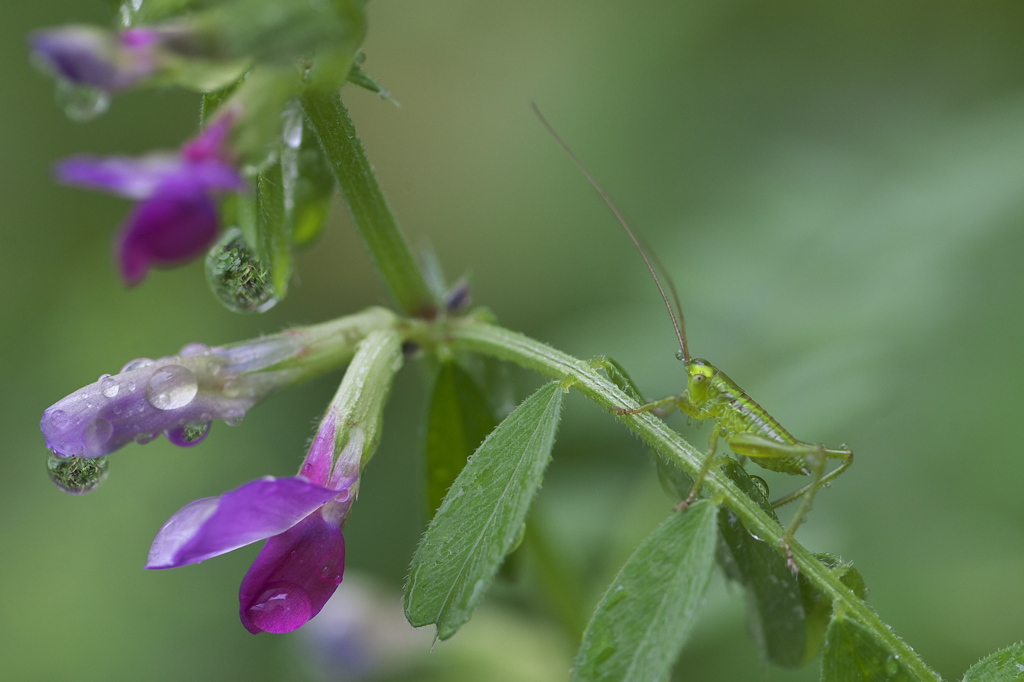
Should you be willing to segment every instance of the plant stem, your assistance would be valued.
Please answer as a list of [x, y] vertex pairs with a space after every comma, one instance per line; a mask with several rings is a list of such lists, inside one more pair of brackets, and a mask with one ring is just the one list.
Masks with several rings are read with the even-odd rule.
[[432, 318], [436, 313], [436, 305], [428, 285], [389, 208], [346, 109], [336, 93], [316, 88], [309, 88], [301, 95], [301, 102], [306, 116], [317, 136], [331, 165], [356, 225], [388, 287], [402, 310], [411, 317]]
[[[618, 407], [638, 407], [637, 402], [624, 393], [590, 364], [515, 332], [470, 318], [452, 321], [446, 332], [446, 338], [455, 348], [500, 358], [565, 382], [607, 410]], [[833, 600], [834, 609], [856, 619], [895, 654], [905, 668], [921, 680], [942, 680], [917, 655], [912, 648], [895, 635], [889, 627], [829, 569], [800, 544], [792, 541], [791, 548], [794, 559], [803, 575]], [[784, 532], [780, 525], [765, 514], [751, 498], [744, 494], [723, 474], [713, 468], [703, 482], [703, 489], [712, 498], [725, 504], [737, 514], [751, 533], [781, 549]], [[697, 475], [705, 455], [650, 413], [617, 416], [619, 420], [636, 433], [653, 449], [675, 462], [691, 476]]]

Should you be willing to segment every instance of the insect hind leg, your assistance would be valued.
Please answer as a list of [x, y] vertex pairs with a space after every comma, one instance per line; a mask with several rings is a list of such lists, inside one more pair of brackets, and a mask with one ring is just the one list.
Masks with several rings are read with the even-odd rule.
[[[810, 510], [815, 495], [820, 488], [838, 476], [852, 464], [853, 452], [844, 446], [838, 449], [827, 448], [820, 444], [800, 443], [777, 443], [753, 434], [739, 434], [728, 441], [733, 452], [747, 456], [766, 468], [787, 473], [809, 475], [812, 480], [806, 485], [772, 503], [773, 508], [803, 498], [782, 539], [782, 548], [786, 556], [787, 564], [793, 571], [797, 570], [790, 546], [796, 531]], [[826, 473], [825, 469], [828, 459], [839, 459], [843, 460], [835, 469]]]

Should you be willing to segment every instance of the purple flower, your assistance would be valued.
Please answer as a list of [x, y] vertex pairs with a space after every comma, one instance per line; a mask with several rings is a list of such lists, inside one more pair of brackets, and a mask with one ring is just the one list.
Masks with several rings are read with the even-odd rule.
[[155, 154], [139, 158], [78, 156], [66, 159], [56, 166], [56, 175], [62, 182], [103, 190], [139, 201], [121, 230], [117, 242], [118, 260], [123, 278], [131, 287], [142, 281], [151, 267], [170, 267], [186, 262], [204, 253], [216, 238], [220, 224], [214, 195], [218, 192], [244, 190], [247, 184], [228, 159], [224, 144], [235, 116], [229, 112], [217, 118], [198, 138], [186, 143], [177, 154]]
[[356, 494], [364, 441], [361, 429], [353, 429], [341, 448], [338, 443], [340, 418], [333, 404], [321, 423], [298, 476], [287, 478], [268, 477], [253, 481], [220, 496], [193, 501], [174, 514], [158, 532], [151, 549], [147, 569], [170, 568], [199, 562], [262, 539], [268, 540], [242, 581], [239, 593], [241, 623], [254, 635], [260, 632], [283, 633], [299, 628], [318, 613], [343, 580], [345, 546], [341, 530]]
[[93, 87], [108, 92], [125, 89], [153, 75], [158, 68], [161, 60], [157, 51], [161, 46], [161, 35], [150, 29], [138, 28], [130, 29], [118, 34], [87, 26], [69, 26], [34, 32], [29, 39], [34, 59], [44, 68], [59, 78], [73, 85]]
[[274, 365], [305, 352], [307, 341], [299, 334], [285, 333], [231, 346], [210, 348], [202, 344], [189, 344], [177, 355], [154, 360], [142, 359], [131, 361], [116, 376], [107, 375], [71, 394], [44, 411], [40, 424], [48, 448], [60, 457], [74, 456], [92, 458], [104, 456], [131, 442], [148, 442], [164, 432], [178, 446], [194, 445], [204, 438], [212, 420], [221, 419], [232, 425], [239, 423], [253, 405], [274, 390], [295, 380], [300, 369], [275, 369]]

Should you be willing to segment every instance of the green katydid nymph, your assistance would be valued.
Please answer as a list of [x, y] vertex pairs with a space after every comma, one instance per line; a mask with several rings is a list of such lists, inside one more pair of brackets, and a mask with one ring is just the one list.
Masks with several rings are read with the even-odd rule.
[[[620, 415], [652, 412], [663, 417], [676, 408], [696, 420], [713, 420], [713, 427], [709, 435], [708, 449], [702, 465], [687, 496], [677, 505], [676, 510], [684, 510], [696, 499], [704, 479], [713, 464], [719, 440], [723, 440], [734, 454], [747, 457], [764, 469], [788, 474], [808, 476], [812, 479], [808, 484], [772, 503], [776, 507], [803, 498], [782, 539], [782, 548], [791, 569], [797, 570], [790, 547], [794, 534], [808, 512], [818, 489], [841, 474], [853, 462], [853, 451], [844, 445], [836, 449], [797, 439], [724, 373], [709, 362], [690, 355], [685, 332], [684, 320], [676, 290], [670, 278], [665, 275], [672, 297], [671, 301], [650, 257], [634, 232], [607, 193], [534, 105], [535, 112], [549, 132], [599, 193], [640, 253], [660, 293], [673, 324], [680, 347], [676, 357], [683, 362], [687, 384], [683, 392], [631, 408], [618, 408], [613, 411]], [[838, 467], [826, 472], [828, 459], [840, 460]]]

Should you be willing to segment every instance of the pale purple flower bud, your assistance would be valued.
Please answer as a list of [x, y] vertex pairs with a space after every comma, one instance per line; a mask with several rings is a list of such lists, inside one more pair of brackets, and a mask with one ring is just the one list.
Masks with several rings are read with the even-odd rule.
[[34, 59], [58, 78], [75, 85], [92, 87], [108, 92], [125, 89], [153, 75], [159, 65], [159, 56], [156, 52], [160, 45], [160, 37], [157, 32], [142, 28], [131, 29], [119, 34], [87, 26], [67, 26], [33, 33], [29, 39]]
[[122, 276], [129, 285], [139, 284], [151, 267], [170, 267], [184, 263], [206, 252], [219, 232], [219, 220], [215, 196], [221, 192], [239, 192], [246, 188], [246, 182], [230, 162], [224, 144], [235, 116], [229, 112], [217, 119], [197, 138], [186, 143], [178, 154], [155, 154], [138, 158], [82, 156], [67, 158], [56, 166], [56, 175], [62, 182], [98, 189], [139, 201], [120, 232], [117, 241], [118, 260]]
[[178, 355], [153, 360], [143, 359], [128, 363], [118, 375], [107, 375], [64, 398], [45, 411], [39, 424], [47, 445], [58, 456], [101, 457], [131, 442], [147, 442], [165, 432], [176, 445], [193, 445], [202, 440], [212, 419], [221, 419], [231, 425], [238, 424], [253, 405], [274, 390], [294, 380], [297, 370], [265, 370], [278, 362], [302, 352], [303, 338], [286, 333], [228, 347], [209, 348], [201, 344], [190, 344]]

